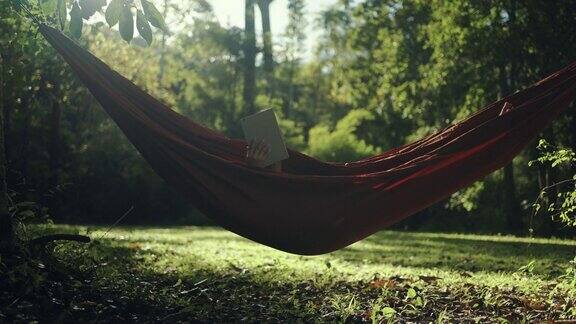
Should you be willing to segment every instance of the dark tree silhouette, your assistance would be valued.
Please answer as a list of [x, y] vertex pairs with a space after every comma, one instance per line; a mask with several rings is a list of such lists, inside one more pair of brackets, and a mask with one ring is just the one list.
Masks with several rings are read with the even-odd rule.
[[4, 65], [3, 56], [0, 52], [0, 251], [10, 251], [14, 246], [14, 233], [12, 219], [9, 210], [9, 201], [7, 193], [6, 172], [6, 161], [4, 139], [4, 120], [3, 116], [4, 108]]
[[273, 71], [274, 66], [273, 55], [272, 38], [270, 16], [270, 5], [274, 0], [258, 0], [258, 5], [260, 9], [262, 19], [263, 41], [263, 56], [264, 60], [263, 64], [264, 70], [266, 74], [266, 78], [270, 81]]
[[244, 87], [243, 91], [244, 113], [250, 114], [255, 112], [256, 77], [255, 65], [256, 51], [255, 21], [254, 16], [254, 0], [245, 0], [245, 23], [244, 46]]

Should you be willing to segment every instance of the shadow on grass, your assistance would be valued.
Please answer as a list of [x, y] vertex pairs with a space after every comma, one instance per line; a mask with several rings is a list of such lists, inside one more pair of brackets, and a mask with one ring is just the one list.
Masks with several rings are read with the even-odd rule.
[[[275, 282], [263, 282], [244, 269], [229, 269], [225, 271], [213, 271], [205, 268], [202, 260], [190, 261], [184, 274], [168, 267], [160, 272], [147, 265], [146, 259], [158, 256], [152, 251], [135, 247], [118, 246], [114, 240], [105, 239], [91, 246], [91, 257], [80, 262], [76, 261], [75, 266], [97, 269], [91, 276], [96, 279], [90, 283], [88, 300], [78, 302], [86, 307], [79, 308], [71, 304], [67, 311], [79, 322], [92, 321], [96, 317], [103, 320], [150, 322], [213, 322], [243, 321], [256, 322], [260, 321], [275, 322], [290, 320], [313, 321], [320, 311], [311, 309], [320, 307], [320, 301], [313, 305], [305, 302], [321, 297], [320, 289], [311, 282], [302, 282], [298, 284]], [[98, 259], [101, 263], [94, 265], [81, 264], [89, 259]], [[333, 314], [326, 319], [334, 318]], [[70, 259], [65, 262], [74, 262]]]
[[[190, 258], [184, 267], [177, 271], [168, 265], [163, 269], [148, 261], [158, 258], [169, 259], [168, 255], [159, 255], [154, 250], [145, 248], [146, 239], [119, 243], [113, 239], [104, 239], [90, 247], [91, 259], [100, 260], [95, 265], [75, 263], [80, 269], [84, 266], [95, 271], [87, 294], [76, 294], [87, 300], [75, 301], [66, 311], [79, 321], [89, 320], [94, 318], [145, 322], [154, 321], [174, 322], [183, 321], [264, 321], [269, 322], [292, 321], [310, 321], [365, 320], [373, 302], [379, 298], [384, 298], [381, 302], [397, 309], [403, 309], [411, 302], [405, 298], [411, 286], [411, 281], [384, 281], [393, 293], [386, 294], [368, 282], [338, 281], [328, 286], [321, 286], [305, 278], [292, 282], [277, 280], [260, 280], [258, 272], [234, 267], [217, 270], [207, 268], [204, 258]], [[447, 249], [457, 249], [463, 254], [471, 252], [476, 248], [464, 244], [467, 240], [421, 237], [416, 234], [383, 233], [363, 243], [328, 256], [352, 262], [364, 263], [366, 258], [381, 260], [383, 246], [388, 250], [387, 257], [398, 263], [407, 262], [400, 259], [412, 254], [422, 260], [427, 256], [440, 254]], [[512, 312], [521, 308], [523, 312], [531, 312], [518, 303], [518, 299], [510, 299], [504, 308], [480, 304], [479, 308], [467, 309], [478, 301], [482, 290], [468, 287], [465, 293], [451, 289], [449, 295], [443, 293], [436, 296], [433, 291], [426, 296], [429, 303], [413, 312], [404, 314], [406, 320], [433, 320], [440, 310], [447, 310], [457, 318], [461, 314], [473, 312], [477, 319], [488, 319], [503, 316], [511, 320], [522, 319]], [[499, 251], [509, 249], [511, 245], [491, 242], [483, 242], [485, 250], [498, 250], [493, 254], [499, 257], [512, 255], [513, 251]], [[206, 239], [199, 236], [196, 240], [205, 239], [216, 245], [222, 239], [240, 241], [244, 244], [248, 244], [243, 238], [208, 235]], [[455, 256], [457, 252], [450, 252], [452, 260], [446, 261], [445, 267], [458, 267], [461, 256]], [[545, 319], [548, 315], [535, 311], [535, 318]], [[423, 267], [431, 261], [419, 260], [418, 266]], [[441, 287], [430, 284], [429, 289], [441, 291]], [[486, 259], [486, 255], [475, 254], [474, 258]], [[160, 238], [154, 238], [154, 243], [163, 242]], [[174, 244], [172, 239], [164, 242]], [[392, 245], [389, 241], [395, 241], [397, 245]], [[356, 306], [351, 308], [353, 300]]]
[[388, 263], [400, 266], [431, 268], [462, 271], [513, 272], [534, 260], [535, 264], [533, 273], [547, 276], [557, 276], [576, 254], [576, 245], [572, 242], [564, 244], [540, 240], [528, 241], [505, 237], [479, 237], [424, 233], [387, 232], [378, 233], [365, 239], [359, 244], [354, 245], [333, 254], [346, 262], [379, 263]]

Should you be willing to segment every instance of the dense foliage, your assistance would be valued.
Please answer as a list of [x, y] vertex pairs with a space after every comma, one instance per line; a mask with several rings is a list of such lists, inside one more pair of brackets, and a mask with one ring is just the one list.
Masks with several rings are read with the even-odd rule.
[[[275, 108], [290, 146], [326, 160], [349, 162], [425, 136], [462, 118], [502, 96], [528, 85], [571, 61], [576, 48], [576, 1], [456, 1], [392, 0], [341, 1], [315, 18], [305, 14], [305, 1], [291, 0], [289, 4], [289, 24], [282, 38], [274, 39], [272, 63], [266, 53], [258, 52], [255, 69], [254, 108]], [[124, 220], [130, 223], [196, 223], [205, 222], [183, 198], [166, 186], [149, 168], [62, 61], [37, 33], [31, 21], [20, 16], [7, 2], [1, 2], [0, 50], [6, 67], [3, 71], [3, 106], [6, 128], [9, 188], [17, 201], [37, 201], [48, 207], [57, 222], [111, 223], [134, 205], [134, 212]], [[108, 4], [90, 0], [76, 2], [43, 0], [46, 15], [115, 69], [179, 111], [197, 121], [232, 136], [241, 136], [238, 120], [253, 109], [246, 101], [246, 71], [251, 69], [246, 53], [245, 31], [218, 23], [207, 1], [195, 1], [188, 5], [166, 0], [162, 3], [112, 1]], [[539, 157], [535, 143], [508, 167], [466, 189], [399, 226], [418, 229], [526, 233], [530, 226], [539, 234], [562, 234], [562, 225], [550, 221], [546, 211], [574, 197], [553, 195], [531, 222], [532, 202], [541, 190], [574, 175], [574, 165], [559, 169], [546, 162], [528, 168], [528, 162]], [[576, 110], [570, 109], [543, 135], [551, 145], [568, 149], [576, 146]], [[314, 24], [324, 32], [311, 57], [304, 57], [305, 25]], [[269, 51], [265, 36], [255, 47]], [[258, 8], [265, 9], [271, 1], [259, 1]], [[573, 209], [568, 209], [567, 219], [574, 219]], [[160, 13], [166, 17], [166, 25], [159, 18]], [[119, 24], [119, 31], [108, 26]]]
[[[571, 227], [576, 227], [576, 174], [569, 178], [555, 183], [542, 189], [534, 206], [536, 214], [542, 207], [542, 205], [547, 206], [547, 210], [551, 215], [552, 218]], [[576, 154], [573, 149], [565, 148], [558, 148], [552, 147], [549, 143], [544, 140], [540, 140], [538, 147], [541, 153], [537, 160], [531, 161], [529, 165], [543, 164], [560, 170], [574, 168], [576, 164]]]

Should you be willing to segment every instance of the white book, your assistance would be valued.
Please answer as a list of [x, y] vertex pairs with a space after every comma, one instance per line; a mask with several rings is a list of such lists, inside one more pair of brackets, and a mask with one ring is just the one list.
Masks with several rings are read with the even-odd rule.
[[283, 160], [289, 157], [287, 149], [273, 109], [267, 109], [241, 119], [241, 125], [247, 142], [249, 143], [253, 140], [262, 140], [270, 149], [267, 159], [259, 167], [266, 167]]

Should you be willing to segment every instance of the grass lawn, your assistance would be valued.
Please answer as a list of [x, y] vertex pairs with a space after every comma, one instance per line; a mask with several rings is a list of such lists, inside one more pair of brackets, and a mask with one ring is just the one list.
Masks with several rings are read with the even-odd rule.
[[114, 229], [58, 226], [48, 230], [86, 232], [94, 241], [88, 245], [61, 244], [56, 247], [56, 256], [77, 271], [73, 286], [82, 293], [67, 294], [75, 297], [62, 297], [61, 308], [72, 318], [99, 321], [117, 320], [140, 321], [287, 321], [401, 321], [414, 320], [459, 321], [528, 321], [576, 318], [576, 265], [570, 262], [576, 256], [576, 241], [520, 238], [505, 236], [485, 236], [384, 231], [342, 250], [321, 256], [307, 257], [288, 254], [254, 243], [229, 232], [215, 228], [180, 227], [176, 228], [147, 228], [127, 227]]

